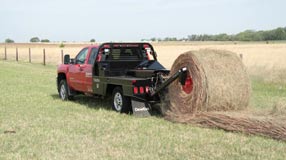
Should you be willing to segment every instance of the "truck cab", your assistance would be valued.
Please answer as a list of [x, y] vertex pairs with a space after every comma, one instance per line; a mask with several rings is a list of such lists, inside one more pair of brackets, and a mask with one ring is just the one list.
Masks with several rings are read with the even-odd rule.
[[67, 54], [66, 56], [65, 54], [65, 63], [59, 66], [58, 69], [58, 85], [60, 82], [60, 80], [65, 79], [67, 84], [69, 87], [69, 89], [75, 91], [85, 93], [92, 93], [92, 70], [95, 58], [97, 54], [98, 50], [98, 46], [94, 45], [96, 46], [89, 46], [82, 49], [77, 55], [74, 59], [70, 59]]

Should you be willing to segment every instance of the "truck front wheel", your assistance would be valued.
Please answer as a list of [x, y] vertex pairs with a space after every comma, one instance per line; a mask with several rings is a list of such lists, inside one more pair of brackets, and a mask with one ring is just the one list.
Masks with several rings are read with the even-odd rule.
[[112, 97], [112, 109], [116, 111], [116, 112], [125, 113], [129, 113], [131, 110], [131, 103], [130, 98], [123, 95], [123, 92], [121, 87], [117, 87], [113, 90]]
[[68, 88], [69, 90], [68, 85], [65, 79], [64, 79], [60, 81], [59, 90], [59, 95], [61, 99], [65, 101], [68, 100], [72, 100], [73, 97], [69, 95]]

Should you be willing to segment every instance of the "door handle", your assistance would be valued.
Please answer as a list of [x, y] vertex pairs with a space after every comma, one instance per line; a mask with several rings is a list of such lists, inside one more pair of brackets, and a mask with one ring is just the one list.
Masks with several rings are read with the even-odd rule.
[[82, 71], [83, 71], [83, 69], [87, 66], [83, 65], [79, 65], [79, 70]]

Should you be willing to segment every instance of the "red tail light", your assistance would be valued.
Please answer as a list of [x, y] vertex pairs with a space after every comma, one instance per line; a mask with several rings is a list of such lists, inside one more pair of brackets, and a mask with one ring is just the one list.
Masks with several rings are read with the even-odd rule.
[[138, 87], [134, 87], [133, 90], [134, 94], [138, 94]]
[[144, 87], [140, 87], [139, 91], [140, 89], [140, 94], [143, 94], [144, 92]]
[[133, 93], [136, 94], [142, 94], [150, 92], [149, 91], [149, 86], [144, 87], [142, 86], [138, 87], [134, 86], [133, 89]]

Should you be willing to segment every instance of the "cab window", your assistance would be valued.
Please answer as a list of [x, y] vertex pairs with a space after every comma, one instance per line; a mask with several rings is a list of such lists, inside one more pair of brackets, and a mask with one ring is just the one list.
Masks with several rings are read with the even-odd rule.
[[96, 56], [97, 56], [98, 49], [96, 48], [92, 48], [90, 56], [88, 63], [89, 64], [94, 64]]
[[88, 48], [84, 48], [84, 49], [80, 51], [76, 58], [76, 63], [79, 64], [84, 64], [87, 56], [88, 50]]
[[142, 60], [143, 58], [141, 51], [140, 53], [140, 48], [138, 47], [122, 47], [118, 48], [113, 48], [112, 51], [112, 60]]

